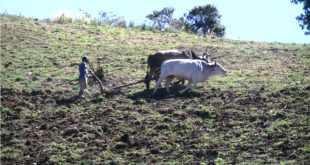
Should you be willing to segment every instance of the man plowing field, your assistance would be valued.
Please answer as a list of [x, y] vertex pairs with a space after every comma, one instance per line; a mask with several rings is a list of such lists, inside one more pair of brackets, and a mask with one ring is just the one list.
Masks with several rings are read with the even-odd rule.
[[88, 73], [88, 69], [89, 59], [88, 61], [87, 57], [82, 57], [82, 61], [79, 65], [79, 81], [78, 79], [80, 87], [79, 96], [81, 98], [85, 98], [84, 93], [87, 87], [88, 79], [89, 75]]

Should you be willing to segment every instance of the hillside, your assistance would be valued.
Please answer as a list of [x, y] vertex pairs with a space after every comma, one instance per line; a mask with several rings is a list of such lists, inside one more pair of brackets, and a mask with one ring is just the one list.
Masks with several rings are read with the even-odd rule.
[[[164, 33], [93, 25], [71, 24], [60, 24], [10, 16], [1, 16], [1, 164], [136, 164], [306, 164], [310, 159], [309, 107], [310, 99], [310, 45], [254, 42], [248, 42], [208, 37], [203, 37], [182, 32], [168, 32]], [[194, 91], [183, 95], [176, 94], [184, 86], [174, 85], [169, 96], [162, 89], [154, 98], [150, 98], [151, 91], [146, 91], [144, 83], [103, 94], [95, 82], [91, 82], [87, 100], [75, 100], [79, 87], [74, 80], [78, 77], [78, 64], [85, 53], [95, 68], [104, 70], [106, 88], [111, 88], [140, 80], [145, 77], [147, 56], [158, 50], [175, 49], [193, 49], [197, 54], [201, 54], [207, 48], [211, 58], [212, 56], [230, 72], [227, 76], [212, 77], [210, 81], [199, 85]], [[151, 88], [155, 85], [153, 81]]]

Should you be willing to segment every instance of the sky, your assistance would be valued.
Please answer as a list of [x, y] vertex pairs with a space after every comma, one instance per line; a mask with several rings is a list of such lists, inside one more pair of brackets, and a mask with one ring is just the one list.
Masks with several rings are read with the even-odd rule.
[[174, 6], [175, 10], [173, 17], [178, 19], [179, 18], [196, 6], [210, 4], [215, 5], [222, 17], [221, 22], [226, 28], [225, 38], [250, 41], [273, 42], [308, 44], [310, 43], [310, 35], [306, 36], [295, 18], [303, 12], [302, 5], [296, 5], [290, 2], [292, 0], [0, 0], [0, 13], [5, 12], [9, 14], [22, 15], [22, 16], [42, 19], [55, 17], [60, 13], [64, 12], [74, 17], [80, 14], [79, 9], [90, 13], [92, 17], [98, 17], [100, 11], [111, 12], [116, 15], [125, 18], [127, 22], [132, 21], [137, 25], [141, 24], [147, 19], [146, 15], [151, 14], [153, 10], [160, 10], [166, 7]]

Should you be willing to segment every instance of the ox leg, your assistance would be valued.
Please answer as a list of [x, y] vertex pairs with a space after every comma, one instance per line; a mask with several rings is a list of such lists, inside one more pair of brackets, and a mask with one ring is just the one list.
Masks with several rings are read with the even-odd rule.
[[186, 91], [191, 88], [192, 84], [192, 82], [193, 81], [189, 80], [187, 85], [186, 88], [178, 92], [181, 94], [182, 94]]
[[181, 83], [182, 83], [183, 86], [185, 81], [186, 80], [179, 80], [175, 82], [174, 81], [174, 85]]
[[169, 88], [169, 86], [174, 78], [173, 76], [168, 76], [166, 79], [165, 86], [167, 93], [170, 93]]
[[193, 80], [192, 85], [190, 89], [191, 90], [195, 89], [196, 87], [197, 82], [195, 80], [194, 82]]
[[148, 91], [150, 87], [151, 75], [150, 77], [149, 73], [147, 73], [144, 79], [144, 82], [146, 86], [146, 88]]
[[184, 86], [185, 80], [180, 80], [183, 86]]
[[[153, 76], [156, 82], [158, 82], [158, 81], [160, 77], [160, 71], [158, 70], [154, 72], [154, 76]], [[158, 87], [161, 87], [161, 83], [160, 86]]]
[[161, 84], [161, 83], [165, 77], [164, 76], [160, 76], [159, 80], [158, 80], [154, 90], [151, 95], [152, 96], [155, 94], [158, 89], [158, 88]]
[[151, 89], [150, 88], [151, 79], [152, 81], [153, 79], [157, 80], [159, 76], [158, 75], [157, 71], [152, 68], [151, 68], [149, 72], [147, 72], [147, 76], [146, 74], [144, 81], [146, 85], [147, 90]]

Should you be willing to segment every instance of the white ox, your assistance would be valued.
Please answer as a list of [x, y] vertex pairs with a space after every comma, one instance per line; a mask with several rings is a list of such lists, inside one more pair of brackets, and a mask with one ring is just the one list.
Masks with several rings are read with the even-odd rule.
[[165, 80], [166, 78], [165, 87], [168, 94], [169, 92], [169, 85], [174, 78], [183, 79], [188, 80], [188, 84], [184, 90], [179, 91], [181, 94], [188, 90], [188, 89], [193, 90], [196, 86], [197, 83], [203, 82], [207, 81], [210, 76], [217, 75], [224, 75], [228, 72], [221, 65], [216, 63], [215, 61], [211, 63], [207, 63], [207, 62], [202, 60], [182, 59], [172, 59], [166, 61], [162, 63], [160, 73], [161, 71], [160, 77], [157, 83], [153, 92], [152, 91], [152, 95], [154, 95], [164, 78]]

